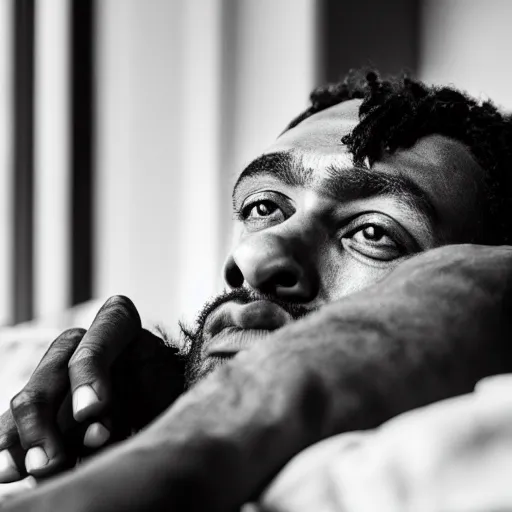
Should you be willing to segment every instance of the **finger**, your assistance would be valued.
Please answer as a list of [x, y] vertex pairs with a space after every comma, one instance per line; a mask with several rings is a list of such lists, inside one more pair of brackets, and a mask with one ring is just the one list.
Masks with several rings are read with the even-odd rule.
[[109, 374], [111, 366], [116, 359], [124, 350], [139, 334], [141, 330], [141, 323], [139, 315], [133, 303], [127, 298], [123, 296], [114, 296], [109, 299], [100, 310], [69, 363], [69, 375], [73, 397], [73, 414], [76, 421], [82, 421], [96, 418], [105, 413], [110, 399], [111, 390]]
[[475, 388], [475, 392], [488, 394], [489, 393], [501, 393], [506, 394], [511, 397], [512, 393], [512, 376], [511, 372], [506, 374], [501, 374], [495, 375], [482, 379], [476, 384]]
[[[72, 397], [71, 392], [68, 392], [57, 414], [57, 423], [59, 430], [63, 433], [64, 445], [64, 450], [68, 457], [68, 462], [73, 465], [76, 464], [77, 459], [83, 456], [84, 446], [83, 442], [85, 433], [88, 427], [87, 424], [76, 422], [73, 416], [72, 407]], [[88, 448], [84, 450], [88, 453]]]
[[18, 468], [24, 468], [23, 462], [24, 456], [23, 452], [21, 457], [15, 458], [8, 448], [14, 445], [20, 446], [18, 433], [16, 424], [9, 409], [0, 416], [0, 483], [16, 481], [20, 479], [22, 471]]
[[11, 401], [11, 412], [16, 425], [20, 442], [23, 449], [27, 451], [25, 458], [25, 467], [28, 472], [37, 476], [43, 476], [53, 472], [64, 464], [66, 460], [66, 456], [63, 446], [62, 435], [57, 424], [57, 413], [69, 388], [69, 384], [67, 371], [68, 361], [85, 333], [84, 329], [71, 329], [61, 334], [52, 344], [44, 356], [25, 387]]
[[95, 422], [89, 425], [85, 433], [84, 438], [84, 446], [93, 449], [97, 449], [105, 445], [105, 444], [110, 438], [110, 428], [107, 427], [105, 421], [100, 422]]
[[33, 488], [37, 485], [35, 478], [31, 476], [29, 476], [18, 482], [11, 483], [7, 483], [0, 484], [0, 503], [2, 503], [9, 498]]
[[0, 451], [10, 446], [19, 441], [18, 433], [15, 421], [10, 410], [4, 412], [0, 417]]
[[24, 461], [25, 453], [18, 441], [18, 443], [9, 448], [6, 448], [0, 452], [0, 483], [6, 483], [16, 481], [26, 475], [26, 471], [24, 469]]

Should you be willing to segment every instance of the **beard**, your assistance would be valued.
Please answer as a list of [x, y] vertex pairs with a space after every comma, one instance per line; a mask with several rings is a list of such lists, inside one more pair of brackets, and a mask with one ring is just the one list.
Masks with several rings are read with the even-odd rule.
[[219, 366], [230, 359], [225, 357], [204, 357], [203, 348], [205, 341], [205, 325], [208, 318], [218, 307], [227, 302], [235, 302], [241, 304], [246, 304], [257, 301], [263, 300], [274, 303], [285, 311], [295, 320], [302, 318], [314, 310], [299, 304], [282, 301], [271, 295], [259, 293], [243, 288], [223, 292], [216, 296], [205, 304], [197, 316], [194, 326], [190, 328], [180, 323], [183, 344], [185, 353], [185, 388], [188, 389], [197, 382], [201, 380]]

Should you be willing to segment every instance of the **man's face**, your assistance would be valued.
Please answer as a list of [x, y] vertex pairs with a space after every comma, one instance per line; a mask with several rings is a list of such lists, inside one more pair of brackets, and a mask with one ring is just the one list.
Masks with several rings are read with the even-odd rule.
[[414, 254], [440, 245], [471, 241], [478, 236], [478, 192], [484, 173], [463, 144], [439, 135], [423, 137], [412, 147], [384, 157], [370, 167], [356, 168], [351, 155], [340, 140], [359, 123], [358, 110], [361, 100], [352, 100], [332, 107], [312, 116], [284, 134], [262, 155], [251, 163], [239, 176], [233, 191], [233, 205], [236, 219], [234, 243], [224, 269], [226, 292], [207, 305], [200, 316], [197, 331], [188, 335], [192, 343], [188, 378], [193, 382], [213, 369], [216, 365], [255, 343], [269, 332], [279, 328], [322, 306], [379, 281], [403, 261]]

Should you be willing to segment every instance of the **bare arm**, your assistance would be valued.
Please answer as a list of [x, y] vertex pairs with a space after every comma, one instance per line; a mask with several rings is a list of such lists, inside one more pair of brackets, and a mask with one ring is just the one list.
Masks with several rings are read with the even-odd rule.
[[508, 338], [512, 321], [509, 317], [512, 282], [512, 249], [471, 246], [453, 246], [426, 253], [410, 260], [377, 285], [347, 299], [322, 308], [318, 313], [277, 332], [259, 345], [240, 355], [183, 396], [151, 426], [128, 442], [109, 451], [78, 470], [44, 485], [24, 498], [12, 502], [10, 510], [112, 511], [117, 510], [233, 510], [256, 495], [274, 474], [295, 454], [312, 443], [339, 432], [373, 427], [402, 412], [445, 398], [471, 391], [478, 380], [485, 376], [510, 370], [512, 366]]

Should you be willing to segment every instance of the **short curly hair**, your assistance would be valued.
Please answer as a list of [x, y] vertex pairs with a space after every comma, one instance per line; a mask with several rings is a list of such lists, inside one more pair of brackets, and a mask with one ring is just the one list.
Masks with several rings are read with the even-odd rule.
[[383, 153], [392, 153], [399, 148], [409, 148], [420, 138], [430, 134], [440, 134], [462, 142], [486, 172], [485, 189], [483, 203], [482, 234], [477, 241], [489, 245], [512, 244], [512, 118], [504, 114], [490, 101], [479, 101], [452, 87], [427, 85], [406, 75], [381, 80], [377, 71], [352, 70], [342, 82], [316, 88], [310, 95], [311, 105], [288, 125], [286, 131], [314, 114], [337, 104], [353, 99], [363, 99], [359, 111], [360, 122], [349, 135], [342, 137], [341, 142], [347, 145], [353, 155], [355, 164], [361, 166], [366, 159], [371, 163], [380, 159]]

